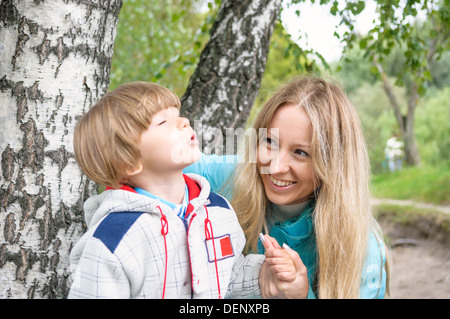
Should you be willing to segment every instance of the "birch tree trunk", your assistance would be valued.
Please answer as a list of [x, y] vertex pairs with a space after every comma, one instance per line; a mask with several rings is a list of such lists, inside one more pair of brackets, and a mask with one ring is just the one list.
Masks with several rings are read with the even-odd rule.
[[95, 191], [95, 186], [82, 175], [73, 157], [72, 138], [75, 124], [80, 115], [105, 93], [109, 83], [109, 74], [117, 19], [122, 4], [121, 0], [2, 0], [0, 8], [0, 147], [2, 172], [0, 179], [0, 298], [58, 298], [65, 297], [70, 286], [69, 251], [85, 230], [82, 205], [86, 198]]
[[227, 154], [233, 153], [236, 143], [224, 143], [227, 133], [227, 129], [235, 129], [244, 126], [254, 101], [258, 93], [266, 62], [271, 37], [275, 23], [281, 8], [281, 0], [223, 0], [211, 32], [211, 37], [200, 57], [199, 63], [191, 78], [186, 92], [181, 99], [182, 105], [182, 114], [193, 121], [192, 125], [202, 139], [202, 148], [205, 153], [214, 152], [222, 155], [225, 145]]

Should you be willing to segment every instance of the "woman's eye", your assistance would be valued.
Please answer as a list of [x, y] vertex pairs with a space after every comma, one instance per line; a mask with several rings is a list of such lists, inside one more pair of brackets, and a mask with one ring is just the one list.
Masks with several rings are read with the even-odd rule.
[[302, 157], [308, 157], [309, 155], [309, 154], [300, 149], [296, 149], [294, 152], [294, 154], [295, 154]]
[[266, 140], [265, 138], [267, 144], [272, 144], [272, 139], [268, 137], [266, 137]]

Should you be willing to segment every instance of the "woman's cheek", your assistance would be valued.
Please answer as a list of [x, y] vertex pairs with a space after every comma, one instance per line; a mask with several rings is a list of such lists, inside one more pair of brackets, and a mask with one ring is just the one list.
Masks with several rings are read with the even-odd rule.
[[269, 174], [270, 165], [272, 157], [272, 151], [266, 147], [262, 145], [261, 144], [258, 148], [257, 153], [257, 163], [259, 170], [260, 174]]

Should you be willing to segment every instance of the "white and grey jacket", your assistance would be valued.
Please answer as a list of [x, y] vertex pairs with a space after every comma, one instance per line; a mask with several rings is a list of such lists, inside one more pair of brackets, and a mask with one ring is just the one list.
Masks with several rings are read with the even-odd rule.
[[184, 175], [189, 192], [189, 203], [184, 221], [169, 207], [160, 201], [137, 193], [131, 188], [125, 186], [121, 189], [110, 189], [88, 199], [84, 206], [88, 230], [73, 248], [71, 254], [72, 284], [68, 298], [233, 298], [260, 297], [259, 274], [265, 255], [246, 255], [241, 254], [245, 244], [245, 237], [233, 209], [226, 199], [210, 191], [210, 186], [206, 179], [194, 174]]

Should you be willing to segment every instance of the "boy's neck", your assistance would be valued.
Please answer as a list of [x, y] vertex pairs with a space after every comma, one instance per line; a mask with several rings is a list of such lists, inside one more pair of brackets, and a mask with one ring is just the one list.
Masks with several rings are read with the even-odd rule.
[[182, 204], [185, 194], [185, 181], [182, 172], [176, 172], [178, 173], [166, 174], [161, 175], [159, 174], [145, 174], [143, 173], [136, 177], [133, 185], [142, 189], [158, 197], [175, 204]]

